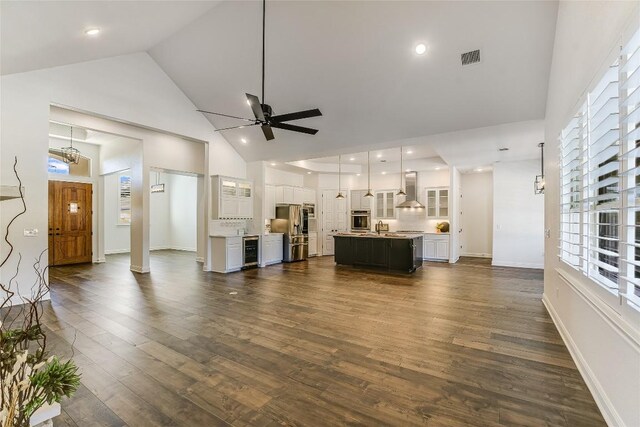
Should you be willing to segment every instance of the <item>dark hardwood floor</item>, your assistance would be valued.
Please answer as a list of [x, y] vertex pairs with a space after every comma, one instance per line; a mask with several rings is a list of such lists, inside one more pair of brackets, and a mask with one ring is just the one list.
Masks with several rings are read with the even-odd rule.
[[429, 263], [414, 275], [393, 275], [335, 266], [331, 256], [225, 275], [202, 272], [191, 253], [163, 251], [152, 254], [150, 275], [131, 274], [127, 255], [109, 256], [106, 264], [51, 268], [51, 302], [45, 309], [51, 350], [75, 360], [82, 370], [82, 387], [73, 398], [62, 401], [63, 414], [55, 420], [55, 426], [142, 426], [165, 425], [200, 426], [234, 425], [241, 426], [293, 425], [306, 426], [360, 425], [493, 426], [599, 426], [605, 423], [541, 301], [542, 271], [491, 267], [487, 260], [463, 259], [456, 265]]

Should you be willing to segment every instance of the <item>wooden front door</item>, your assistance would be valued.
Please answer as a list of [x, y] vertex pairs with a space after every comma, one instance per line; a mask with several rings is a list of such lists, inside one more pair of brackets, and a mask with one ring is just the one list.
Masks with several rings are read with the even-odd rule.
[[56, 181], [49, 181], [49, 266], [91, 262], [92, 258], [92, 185], [90, 184]]

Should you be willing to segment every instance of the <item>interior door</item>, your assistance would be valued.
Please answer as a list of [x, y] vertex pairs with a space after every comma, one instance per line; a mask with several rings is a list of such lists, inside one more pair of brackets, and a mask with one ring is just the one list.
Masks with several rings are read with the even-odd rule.
[[49, 265], [61, 265], [92, 262], [92, 188], [91, 184], [56, 181], [49, 181]]
[[322, 194], [322, 238], [323, 244], [322, 255], [334, 255], [334, 240], [333, 236], [336, 230], [336, 227], [334, 223], [334, 203], [336, 192], [332, 190], [324, 190]]

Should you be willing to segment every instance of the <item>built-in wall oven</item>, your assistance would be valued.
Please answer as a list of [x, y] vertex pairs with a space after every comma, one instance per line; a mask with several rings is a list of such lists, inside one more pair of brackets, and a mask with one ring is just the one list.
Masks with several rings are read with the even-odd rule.
[[316, 218], [315, 209], [315, 204], [313, 203], [304, 203], [303, 206], [303, 210], [304, 208], [307, 212], [308, 218], [310, 219], [314, 219]]
[[243, 269], [251, 268], [258, 266], [259, 258], [259, 236], [243, 236]]
[[351, 210], [351, 231], [369, 231], [371, 228], [371, 210]]

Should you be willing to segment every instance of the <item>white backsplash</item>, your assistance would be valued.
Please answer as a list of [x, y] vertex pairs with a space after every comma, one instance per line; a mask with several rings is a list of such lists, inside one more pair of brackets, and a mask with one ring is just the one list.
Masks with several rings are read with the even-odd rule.
[[219, 235], [228, 236], [246, 234], [247, 228], [247, 224], [245, 220], [211, 220], [210, 223], [210, 231], [209, 229], [211, 235]]
[[[441, 222], [445, 221], [449, 222], [448, 220], [428, 219], [426, 216], [426, 209], [397, 209], [397, 219], [382, 219], [383, 223], [389, 224], [390, 231], [396, 231], [405, 230], [429, 232], [436, 232], [436, 225]], [[377, 222], [374, 218], [372, 221], [372, 229], [375, 229], [375, 225]]]

